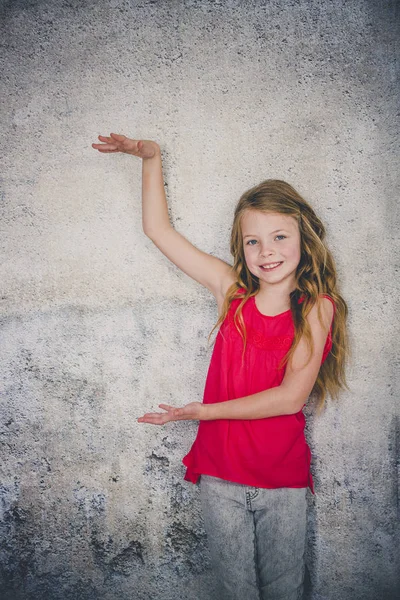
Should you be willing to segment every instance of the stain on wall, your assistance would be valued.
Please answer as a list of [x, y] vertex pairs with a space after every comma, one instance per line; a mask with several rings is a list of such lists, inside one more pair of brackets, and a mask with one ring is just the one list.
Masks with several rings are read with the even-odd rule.
[[4, 258], [1, 265], [1, 365], [0, 596], [6, 600], [145, 600], [207, 600], [215, 598], [206, 536], [201, 516], [198, 487], [184, 481], [182, 460], [196, 435], [196, 424], [181, 422], [158, 428], [136, 423], [136, 417], [164, 402], [178, 405], [201, 398], [211, 352], [207, 337], [218, 316], [212, 296], [169, 263], [141, 232], [141, 164], [128, 156], [100, 156], [89, 147], [99, 133], [115, 131], [139, 138], [155, 139], [161, 144], [170, 214], [175, 227], [200, 248], [229, 261], [229, 232], [235, 204], [242, 192], [270, 176], [290, 181], [312, 204], [327, 225], [329, 242], [336, 258], [343, 293], [348, 302], [353, 356], [349, 371], [349, 389], [318, 418], [308, 409], [308, 437], [312, 450], [316, 495], [309, 497], [308, 600], [390, 600], [398, 597], [398, 482], [399, 428], [396, 348], [399, 332], [394, 318], [398, 294], [396, 262], [398, 231], [398, 60], [396, 54], [399, 24], [398, 2], [371, 0], [165, 1], [93, 0], [2, 1], [2, 36], [3, 158], [0, 233]]

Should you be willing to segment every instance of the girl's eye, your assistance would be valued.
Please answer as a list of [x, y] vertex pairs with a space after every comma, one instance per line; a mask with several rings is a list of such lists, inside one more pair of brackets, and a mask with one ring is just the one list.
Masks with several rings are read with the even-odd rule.
[[277, 235], [275, 239], [279, 240], [286, 239], [286, 236], [282, 234], [278, 235]]
[[257, 242], [257, 240], [251, 239], [253, 240], [249, 240], [247, 243], [247, 245], [251, 245], [252, 246], [256, 244]]

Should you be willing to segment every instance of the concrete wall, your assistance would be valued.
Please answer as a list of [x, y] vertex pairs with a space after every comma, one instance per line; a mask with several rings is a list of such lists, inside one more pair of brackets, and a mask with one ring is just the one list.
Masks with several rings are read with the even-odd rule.
[[330, 246], [336, 257], [343, 293], [349, 304], [353, 359], [349, 372], [350, 391], [318, 419], [310, 417], [308, 434], [314, 457], [315, 497], [310, 497], [309, 598], [316, 600], [385, 600], [396, 597], [396, 525], [398, 430], [395, 347], [399, 334], [393, 315], [398, 303], [395, 256], [399, 228], [396, 99], [399, 84], [394, 42], [398, 36], [398, 3], [374, 0], [158, 1], [3, 0], [3, 129], [2, 133], [3, 185], [1, 232], [1, 439], [2, 443], [0, 581], [1, 597], [7, 600], [140, 600], [146, 598], [197, 600], [213, 599], [209, 558], [200, 511], [198, 487], [183, 481], [182, 456], [189, 450], [197, 429], [196, 423], [178, 423], [159, 428], [136, 423], [136, 418], [162, 401], [178, 404], [201, 399], [210, 353], [206, 338], [217, 316], [211, 295], [172, 266], [142, 234], [140, 211], [141, 164], [130, 156], [99, 155], [89, 147], [99, 133], [115, 131], [159, 141], [163, 152], [167, 192], [174, 226], [202, 249], [229, 261], [228, 238], [234, 205], [243, 191], [270, 176], [290, 181], [314, 206], [328, 226]]

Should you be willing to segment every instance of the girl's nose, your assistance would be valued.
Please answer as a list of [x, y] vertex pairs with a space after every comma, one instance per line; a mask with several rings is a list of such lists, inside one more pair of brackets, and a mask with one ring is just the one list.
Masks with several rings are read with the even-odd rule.
[[261, 248], [260, 255], [264, 257], [271, 256], [269, 255], [273, 254], [273, 249], [269, 246], [262, 246]]

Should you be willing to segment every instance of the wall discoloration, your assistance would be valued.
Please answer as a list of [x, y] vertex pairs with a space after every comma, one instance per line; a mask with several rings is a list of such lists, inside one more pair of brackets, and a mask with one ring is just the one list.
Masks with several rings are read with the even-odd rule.
[[167, 555], [169, 564], [172, 564], [177, 573], [181, 577], [192, 577], [196, 574], [200, 574], [210, 568], [209, 564], [205, 559], [206, 535], [202, 529], [194, 530], [178, 522], [174, 522], [167, 528], [165, 539], [165, 554]]
[[215, 303], [207, 292], [172, 266], [140, 231], [140, 163], [127, 156], [98, 156], [89, 147], [97, 134], [115, 130], [161, 143], [170, 213], [175, 227], [204, 250], [230, 261], [228, 240], [235, 202], [243, 191], [270, 176], [291, 182], [313, 204], [327, 225], [329, 242], [337, 260], [343, 293], [349, 303], [353, 360], [349, 373], [350, 391], [318, 418], [310, 414], [307, 432], [312, 449], [316, 495], [309, 498], [308, 600], [390, 600], [398, 596], [396, 573], [399, 437], [395, 348], [399, 335], [392, 317], [397, 306], [398, 170], [395, 150], [398, 146], [398, 63], [395, 52], [399, 21], [397, 2], [328, 0], [245, 0], [164, 2], [31, 0], [2, 2], [4, 56], [1, 81], [5, 107], [0, 234], [5, 251], [1, 269], [0, 438], [2, 457], [0, 492], [0, 596], [6, 600], [139, 600], [149, 598], [195, 600], [215, 599], [205, 532], [201, 519], [198, 487], [184, 481], [182, 460], [196, 435], [196, 423], [175, 423], [161, 429], [137, 424], [135, 418], [163, 402], [178, 405], [201, 398], [211, 352], [206, 338], [217, 318]]

